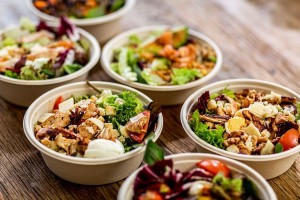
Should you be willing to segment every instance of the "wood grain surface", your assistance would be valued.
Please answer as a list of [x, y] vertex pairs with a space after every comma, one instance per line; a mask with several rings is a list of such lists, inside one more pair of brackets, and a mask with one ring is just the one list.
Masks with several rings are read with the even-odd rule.
[[[271, 81], [281, 84], [300, 93], [300, 64], [299, 60], [300, 50], [300, 0], [274, 0], [270, 1], [256, 0], [163, 0], [138, 0], [136, 6], [127, 16], [122, 19], [122, 29], [125, 30], [146, 25], [163, 24], [171, 25], [184, 24], [211, 37], [220, 46], [224, 56], [224, 64], [221, 71], [211, 82], [233, 78], [252, 78]], [[103, 186], [84, 186], [70, 183], [59, 178], [52, 173], [44, 163], [40, 153], [30, 144], [23, 133], [22, 122], [26, 109], [8, 103], [0, 98], [0, 199], [116, 199], [117, 193], [123, 181]], [[163, 107], [164, 125], [162, 134], [157, 143], [163, 147], [167, 154], [196, 151], [194, 142], [186, 135], [181, 126], [179, 117], [181, 106]], [[268, 181], [274, 189], [279, 199], [292, 200], [300, 199], [300, 156], [287, 172], [280, 176]], [[18, 24], [18, 19], [23, 16], [27, 16], [31, 18], [36, 19], [28, 10], [23, 0], [0, 0], [0, 29], [10, 25]], [[99, 65], [90, 72], [89, 80], [113, 81], [103, 71]]]

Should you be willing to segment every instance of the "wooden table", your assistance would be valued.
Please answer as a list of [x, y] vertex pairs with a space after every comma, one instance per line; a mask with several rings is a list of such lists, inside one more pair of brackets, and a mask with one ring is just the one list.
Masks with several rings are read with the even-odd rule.
[[[222, 0], [138, 0], [136, 7], [122, 21], [123, 30], [146, 25], [161, 24], [173, 25], [184, 24], [209, 36], [219, 44], [223, 52], [224, 58], [223, 70], [210, 82], [232, 78], [254, 78], [276, 82], [288, 87], [300, 94], [300, 66], [299, 62], [300, 44], [300, 2], [296, 0], [283, 1], [279, 0], [268, 1], [256, 0], [241, 1], [237, 0], [226, 1]], [[0, 198], [9, 199], [115, 199], [123, 181], [103, 186], [84, 186], [70, 183], [59, 178], [52, 173], [44, 163], [40, 153], [30, 144], [23, 133], [22, 122], [26, 109], [9, 104], [0, 98]], [[195, 144], [185, 133], [182, 128], [179, 117], [181, 106], [163, 107], [163, 113], [165, 121], [164, 128], [158, 143], [163, 147], [167, 154], [196, 151]], [[300, 199], [300, 156], [287, 172], [280, 176], [268, 181], [274, 189], [279, 199]], [[18, 19], [22, 16], [27, 16], [36, 19], [25, 7], [25, 1], [15, 0], [1, 1], [0, 14], [0, 28], [19, 23]], [[89, 80], [98, 80], [113, 81], [99, 67], [95, 67], [90, 73]]]

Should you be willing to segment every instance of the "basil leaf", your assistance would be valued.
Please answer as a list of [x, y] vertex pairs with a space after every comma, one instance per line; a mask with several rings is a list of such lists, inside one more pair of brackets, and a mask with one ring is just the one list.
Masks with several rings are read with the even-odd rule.
[[147, 144], [145, 153], [144, 158], [145, 162], [149, 165], [153, 165], [156, 162], [164, 159], [164, 151], [155, 143], [151, 140], [149, 140]]
[[283, 152], [283, 148], [282, 144], [278, 142], [275, 146], [275, 153], [278, 153]]

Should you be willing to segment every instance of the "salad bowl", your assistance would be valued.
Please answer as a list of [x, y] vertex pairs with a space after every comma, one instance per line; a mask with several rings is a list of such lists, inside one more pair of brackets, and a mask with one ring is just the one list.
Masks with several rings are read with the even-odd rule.
[[[23, 124], [24, 131], [27, 138], [34, 147], [40, 151], [45, 162], [48, 167], [53, 173], [62, 178], [71, 182], [87, 185], [100, 185], [115, 182], [126, 177], [139, 167], [143, 159], [143, 153], [145, 149], [144, 144], [146, 140], [140, 145], [129, 151], [122, 154], [112, 156], [88, 157], [66, 155], [65, 153], [61, 153], [49, 148], [40, 142], [37, 135], [35, 135], [35, 129], [38, 122], [43, 114], [52, 112], [59, 96], [66, 99], [72, 96], [80, 96], [88, 94], [98, 94], [93, 89], [84, 82], [78, 82], [59, 87], [44, 94], [35, 101], [28, 109], [24, 117]], [[132, 92], [136, 94], [138, 99], [145, 105], [148, 105], [152, 100], [142, 93], [129, 87], [113, 83], [105, 82], [96, 82], [89, 82], [99, 90], [111, 90], [113, 94], [117, 94], [126, 91]], [[161, 112], [158, 116], [154, 129], [151, 136], [155, 142], [157, 140], [162, 130], [163, 120]], [[104, 148], [102, 152], [106, 152]], [[110, 153], [108, 152], [103, 155]]]
[[[182, 103], [187, 97], [200, 87], [207, 83], [211, 79], [216, 75], [221, 68], [223, 60], [222, 54], [217, 44], [206, 36], [198, 32], [192, 30], [188, 30], [188, 34], [187, 32], [183, 33], [186, 34], [186, 41], [190, 40], [198, 44], [204, 43], [212, 48], [216, 55], [215, 59], [215, 63], [213, 67], [209, 73], [202, 77], [196, 80], [179, 85], [151, 85], [138, 82], [132, 81], [117, 73], [111, 66], [114, 59], [114, 53], [119, 50], [130, 42], [130, 38], [136, 37], [143, 38], [140, 40], [144, 41], [148, 37], [157, 32], [161, 32], [165, 31], [171, 27], [169, 26], [160, 25], [156, 26], [143, 27], [130, 30], [125, 32], [118, 35], [112, 39], [105, 45], [103, 49], [103, 53], [101, 59], [101, 63], [102, 67], [107, 74], [115, 80], [121, 83], [138, 89], [148, 95], [153, 99], [158, 102], [162, 105], [174, 105]], [[181, 30], [187, 30], [185, 26]]]
[[[285, 131], [276, 136], [276, 141], [269, 136], [264, 136], [263, 131], [261, 135], [257, 127], [259, 124], [254, 127], [252, 123], [248, 126], [242, 129], [242, 133], [249, 133], [253, 138], [256, 133], [258, 133], [258, 138], [266, 137], [271, 139], [263, 145], [261, 145], [262, 149], [258, 148], [256, 152], [249, 153], [240, 149], [230, 148], [224, 142], [220, 145], [225, 145], [226, 149], [211, 143], [207, 142], [208, 140], [199, 136], [197, 135], [195, 130], [192, 126], [191, 118], [197, 109], [195, 111], [195, 106], [197, 103], [199, 97], [207, 91], [212, 95], [214, 93], [220, 93], [220, 91], [224, 91], [224, 89], [236, 92], [244, 91], [244, 89], [264, 92], [269, 95], [263, 98], [273, 97], [292, 97], [293, 100], [299, 101], [300, 97], [297, 93], [283, 86], [273, 83], [265, 81], [250, 79], [232, 79], [218, 82], [208, 85], [198, 90], [187, 99], [182, 107], [180, 116], [182, 125], [185, 131], [188, 135], [196, 144], [197, 150], [200, 152], [208, 152], [231, 158], [242, 162], [248, 165], [260, 173], [264, 178], [269, 179], [276, 177], [282, 174], [290, 168], [299, 154], [300, 146], [298, 143], [298, 139], [295, 139], [296, 144], [286, 149], [286, 144], [292, 142], [292, 138], [289, 142], [282, 140], [289, 131]], [[295, 121], [295, 115], [291, 118], [296, 122], [285, 122], [285, 126], [293, 126], [286, 129], [287, 130], [293, 129], [293, 131], [299, 139], [299, 130], [295, 130], [299, 128], [299, 119], [297, 122], [297, 113]], [[230, 132], [229, 122], [227, 121], [224, 128], [220, 137], [225, 141], [228, 135], [225, 136], [228, 132], [234, 134], [238, 133], [239, 131]], [[276, 105], [275, 113], [283, 112], [288, 114], [285, 110]], [[249, 112], [256, 113], [251, 109], [255, 107], [251, 105], [247, 109], [247, 106], [242, 109], [251, 111]], [[264, 104], [266, 108], [271, 106], [265, 102]], [[251, 125], [254, 131], [255, 132], [249, 132]], [[262, 109], [258, 109], [258, 113], [266, 110]], [[239, 148], [241, 143], [236, 143]], [[218, 129], [214, 129], [214, 133], [216, 133]], [[262, 104], [260, 103], [255, 103], [255, 105]], [[276, 127], [272, 126], [274, 131]], [[265, 114], [264, 112], [264, 117], [268, 117]], [[241, 117], [233, 117], [236, 119]], [[268, 133], [266, 129], [264, 133]], [[275, 119], [279, 119], [279, 116]], [[247, 143], [246, 146], [248, 148]]]
[[[97, 41], [92, 35], [82, 29], [78, 29], [72, 25], [69, 26], [71, 27], [79, 33], [79, 37], [85, 40], [89, 46], [88, 53], [89, 55], [88, 62], [78, 70], [66, 75], [60, 76], [56, 78], [47, 79], [41, 80], [24, 80], [17, 78], [10, 77], [0, 74], [0, 96], [7, 101], [16, 105], [27, 107], [38, 97], [42, 94], [52, 89], [64, 84], [81, 81], [85, 80], [87, 76], [89, 71], [97, 64], [100, 57], [101, 50]], [[21, 26], [16, 26], [1, 31], [0, 35], [9, 31], [14, 31], [14, 34], [17, 34], [15, 29]], [[45, 27], [55, 28], [62, 27], [66, 24], [60, 26], [57, 24], [53, 23], [45, 25]], [[35, 45], [41, 49], [45, 48], [40, 45]], [[36, 79], [35, 77], [32, 78]]]
[[[173, 160], [173, 168], [182, 172], [186, 172], [192, 170], [196, 168], [196, 163], [203, 160], [217, 160], [224, 163], [228, 166], [230, 170], [240, 173], [244, 174], [256, 187], [257, 191], [257, 195], [259, 199], [270, 200], [276, 200], [277, 198], [275, 193], [272, 188], [263, 177], [254, 170], [244, 164], [228, 158], [216, 155], [211, 154], [199, 153], [182, 153], [168, 156], [164, 159], [169, 159]], [[122, 185], [119, 191], [117, 200], [129, 200], [133, 199], [134, 193], [134, 186], [135, 180], [138, 174], [142, 169], [144, 167], [141, 167], [128, 177]]]
[[[70, 18], [74, 24], [92, 34], [100, 43], [104, 43], [105, 42], [113, 36], [120, 32], [120, 22], [122, 17], [123, 17], [134, 7], [136, 0], [126, 0], [125, 5], [116, 11], [106, 15], [97, 17], [81, 19]], [[33, 3], [33, 0], [27, 0], [27, 6], [31, 12], [41, 19], [45, 20], [46, 21], [58, 21], [59, 19], [60, 18], [45, 13], [36, 8]]]

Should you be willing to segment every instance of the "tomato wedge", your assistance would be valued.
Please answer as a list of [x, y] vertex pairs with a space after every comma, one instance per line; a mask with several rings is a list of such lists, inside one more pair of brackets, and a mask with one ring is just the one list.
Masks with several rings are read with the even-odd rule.
[[139, 143], [141, 143], [143, 140], [147, 132], [149, 124], [150, 115], [150, 111], [146, 110], [142, 112], [143, 114], [143, 115], [147, 116], [148, 120], [147, 121], [144, 125], [141, 131], [141, 132], [138, 133], [134, 132], [130, 132], [129, 136], [130, 136], [131, 139]]
[[286, 133], [285, 132], [282, 136], [279, 141], [279, 142], [283, 147], [284, 151], [286, 151], [292, 148], [293, 148], [299, 144], [299, 139], [300, 135], [298, 130], [294, 128], [291, 128], [293, 129], [289, 129]]
[[57, 110], [59, 108], [59, 104], [64, 101], [63, 100], [62, 96], [59, 96], [56, 100], [53, 107], [53, 110]]
[[217, 160], [203, 160], [195, 164], [200, 168], [202, 168], [206, 170], [214, 175], [219, 174], [217, 173], [222, 172], [225, 177], [228, 177], [230, 173], [230, 169], [224, 163]]
[[156, 191], [147, 190], [146, 193], [139, 196], [138, 200], [163, 200], [163, 197]]

